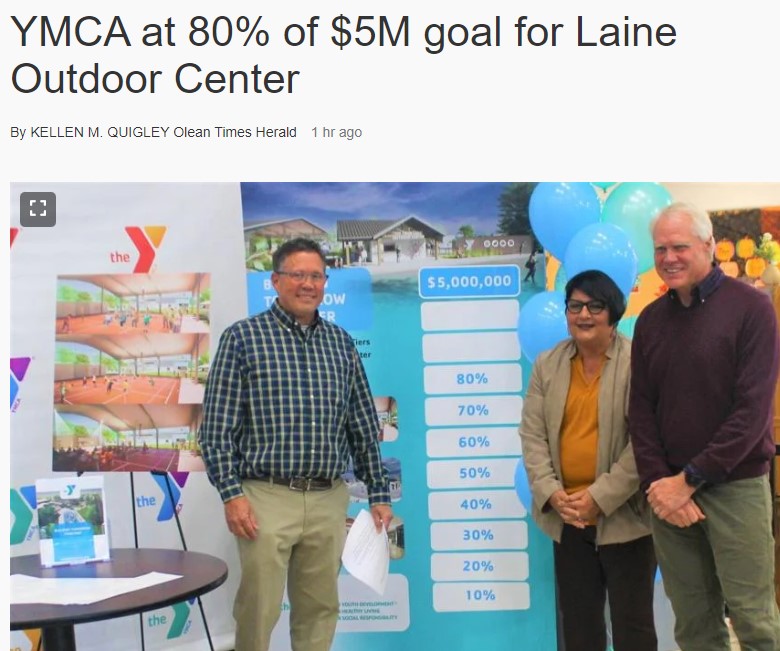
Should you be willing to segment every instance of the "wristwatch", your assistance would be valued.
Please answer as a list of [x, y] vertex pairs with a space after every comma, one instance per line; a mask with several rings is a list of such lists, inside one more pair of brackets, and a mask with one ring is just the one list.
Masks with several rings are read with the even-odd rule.
[[707, 482], [692, 465], [686, 465], [683, 471], [686, 484], [696, 490], [702, 487]]

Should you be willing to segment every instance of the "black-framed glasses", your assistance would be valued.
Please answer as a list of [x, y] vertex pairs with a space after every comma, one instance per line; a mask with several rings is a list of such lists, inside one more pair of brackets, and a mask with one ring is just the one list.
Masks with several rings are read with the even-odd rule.
[[597, 300], [593, 300], [585, 302], [572, 299], [566, 300], [566, 307], [567, 311], [573, 314], [579, 314], [585, 306], [591, 315], [597, 315], [603, 311], [607, 306], [603, 301]]
[[322, 284], [328, 279], [328, 275], [317, 272], [309, 273], [298, 271], [292, 272], [280, 271], [276, 271], [277, 274], [286, 276], [297, 283], [302, 283], [307, 280], [315, 284]]

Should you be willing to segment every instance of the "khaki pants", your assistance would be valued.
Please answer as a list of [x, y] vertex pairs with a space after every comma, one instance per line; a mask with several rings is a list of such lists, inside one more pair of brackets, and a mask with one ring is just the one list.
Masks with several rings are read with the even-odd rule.
[[259, 524], [258, 537], [252, 541], [238, 538], [238, 544], [242, 575], [233, 610], [237, 625], [235, 651], [268, 651], [272, 631], [280, 615], [286, 581], [290, 606], [290, 632], [293, 651], [329, 651], [339, 613], [338, 578], [345, 535], [348, 494], [345, 484], [339, 479], [330, 490], [300, 492], [259, 480], [244, 480], [242, 488], [253, 509]]
[[730, 649], [729, 635], [724, 619], [724, 604], [728, 606], [731, 622], [743, 651], [780, 651], [780, 615], [777, 608], [773, 583], [774, 547], [771, 529], [771, 498], [767, 476], [735, 481], [708, 487], [696, 493], [694, 497], [707, 519], [688, 528], [677, 528], [653, 517], [652, 524], [656, 554], [662, 573], [666, 591], [676, 616], [675, 637], [682, 651], [726, 651]]

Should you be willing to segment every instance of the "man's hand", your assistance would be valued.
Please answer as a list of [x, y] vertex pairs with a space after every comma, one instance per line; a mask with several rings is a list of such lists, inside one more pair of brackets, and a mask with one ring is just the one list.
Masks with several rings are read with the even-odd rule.
[[387, 531], [393, 516], [392, 507], [387, 504], [376, 504], [370, 507], [370, 511], [376, 527], [377, 532], [381, 532], [383, 525], [386, 531]]
[[687, 484], [683, 472], [674, 476], [662, 478], [653, 482], [647, 490], [648, 501], [657, 517], [664, 520], [668, 519], [670, 515], [679, 509], [689, 501], [695, 489]]
[[250, 505], [247, 497], [242, 495], [224, 503], [225, 517], [229, 529], [235, 536], [249, 540], [255, 540], [259, 527], [255, 516]]
[[583, 490], [569, 495], [569, 505], [576, 510], [578, 519], [586, 523], [590, 521], [594, 521], [601, 513], [601, 509], [592, 497], [588, 490]]
[[563, 490], [559, 490], [552, 494], [548, 501], [549, 505], [558, 513], [566, 524], [572, 525], [578, 528], [585, 528], [585, 523], [579, 517], [577, 510], [571, 503], [571, 497]]
[[692, 499], [688, 501], [666, 518], [665, 519], [668, 523], [683, 529], [703, 520], [707, 518], [697, 504]]

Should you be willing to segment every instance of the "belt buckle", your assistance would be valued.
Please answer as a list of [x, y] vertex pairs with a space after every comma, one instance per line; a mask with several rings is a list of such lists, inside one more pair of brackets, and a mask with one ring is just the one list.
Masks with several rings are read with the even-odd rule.
[[294, 477], [290, 479], [289, 485], [289, 489], [295, 491], [304, 492], [310, 490], [311, 482], [311, 478], [299, 477]]

